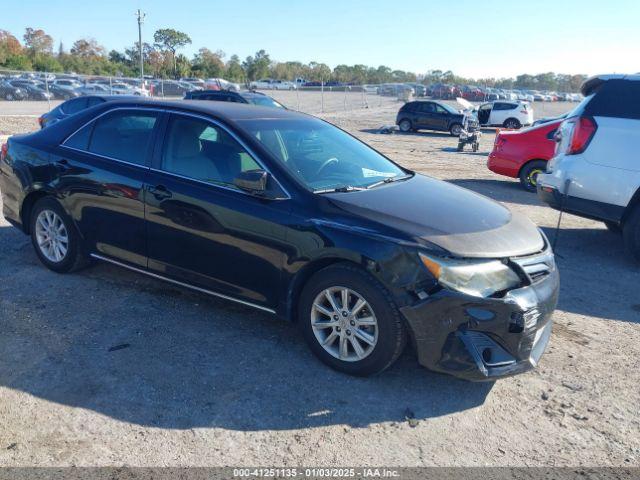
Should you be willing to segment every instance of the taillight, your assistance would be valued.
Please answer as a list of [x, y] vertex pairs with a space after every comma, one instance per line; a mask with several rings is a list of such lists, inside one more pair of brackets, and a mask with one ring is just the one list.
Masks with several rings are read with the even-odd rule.
[[594, 119], [590, 117], [578, 117], [580, 118], [572, 119], [574, 126], [566, 155], [579, 154], [585, 151], [594, 135], [597, 129], [597, 125]]
[[1, 147], [0, 154], [0, 161], [5, 161], [6, 158], [8, 154], [8, 145], [7, 143], [3, 143]]
[[44, 122], [44, 118], [45, 117], [41, 116], [39, 117], [38, 118], [38, 122], [41, 127], [42, 127], [42, 126]]

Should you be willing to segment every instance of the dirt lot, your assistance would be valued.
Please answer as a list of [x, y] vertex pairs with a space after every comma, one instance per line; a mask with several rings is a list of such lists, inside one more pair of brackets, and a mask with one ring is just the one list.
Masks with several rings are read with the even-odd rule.
[[[351, 378], [329, 370], [313, 358], [297, 331], [265, 314], [189, 292], [105, 264], [65, 277], [41, 267], [26, 237], [0, 220], [0, 466], [37, 465], [289, 465], [311, 465], [640, 466], [640, 287], [640, 271], [625, 259], [620, 238], [595, 222], [567, 215], [563, 221], [557, 252], [562, 279], [561, 297], [550, 345], [537, 371], [492, 383], [469, 383], [423, 370], [409, 350], [393, 368], [374, 378]], [[456, 153], [454, 138], [438, 133], [380, 135], [373, 132], [380, 125], [393, 122], [398, 105], [392, 105], [324, 115], [406, 166], [482, 193], [526, 214], [551, 234], [558, 214], [540, 204], [534, 195], [523, 191], [516, 181], [491, 174], [484, 165], [494, 137], [486, 131], [480, 153]], [[1, 133], [13, 133], [35, 127], [34, 119], [0, 118]], [[546, 105], [544, 114], [559, 113], [569, 105]]]

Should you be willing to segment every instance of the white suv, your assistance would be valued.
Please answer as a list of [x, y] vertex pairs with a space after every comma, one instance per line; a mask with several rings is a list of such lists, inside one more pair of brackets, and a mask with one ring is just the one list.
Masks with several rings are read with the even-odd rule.
[[479, 106], [477, 112], [477, 116], [479, 121], [482, 126], [501, 126], [512, 129], [518, 129], [523, 126], [527, 126], [533, 124], [533, 110], [528, 102], [515, 100], [504, 100], [486, 103]]
[[582, 86], [583, 101], [572, 111], [558, 129], [555, 157], [547, 163], [547, 173], [538, 175], [538, 196], [551, 206], [581, 216], [604, 221], [611, 230], [623, 230], [626, 248], [640, 262], [640, 155], [638, 151], [640, 143], [640, 75], [604, 75], [590, 78]]

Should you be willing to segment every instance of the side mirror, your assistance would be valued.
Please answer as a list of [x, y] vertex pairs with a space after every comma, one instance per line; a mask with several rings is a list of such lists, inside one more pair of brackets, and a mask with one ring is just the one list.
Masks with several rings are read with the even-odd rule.
[[241, 172], [238, 175], [233, 181], [234, 185], [241, 189], [258, 195], [266, 193], [268, 178], [269, 175], [267, 171], [255, 169], [257, 170], [249, 170]]

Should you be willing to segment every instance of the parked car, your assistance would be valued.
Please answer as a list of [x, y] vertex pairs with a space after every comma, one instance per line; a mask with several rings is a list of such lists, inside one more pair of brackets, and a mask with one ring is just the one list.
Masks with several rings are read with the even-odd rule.
[[185, 93], [198, 89], [195, 85], [184, 82], [180, 82], [168, 80], [162, 81], [157, 81], [154, 86], [154, 94], [158, 96], [176, 96], [183, 97]]
[[412, 89], [413, 89], [415, 97], [425, 97], [426, 95], [426, 88], [423, 84], [417, 83], [407, 83], [404, 85], [406, 85]]
[[205, 81], [205, 83], [202, 87], [203, 89], [216, 90], [224, 90], [231, 91], [240, 92], [241, 88], [239, 84], [231, 82], [221, 78], [210, 78]]
[[281, 108], [285, 108], [284, 106], [272, 98], [260, 92], [242, 92], [213, 90], [199, 90], [186, 93], [184, 99], [187, 100], [205, 100], [229, 102], [242, 103], [270, 107]]
[[101, 84], [92, 84], [90, 83], [76, 89], [76, 91], [81, 95], [110, 95], [110, 89], [108, 86]]
[[6, 81], [0, 81], [0, 97], [8, 101], [23, 100], [27, 99], [28, 95], [26, 91], [21, 88], [16, 87], [12, 85]]
[[79, 97], [80, 93], [73, 89], [62, 87], [52, 83], [44, 84], [46, 83], [37, 84], [38, 88], [46, 91], [47, 89], [53, 96], [53, 98], [58, 99], [66, 100]]
[[468, 379], [485, 380], [523, 372], [537, 366], [549, 339], [560, 284], [553, 254], [543, 233], [527, 218], [477, 193], [404, 169], [347, 133], [320, 119], [283, 109], [264, 108], [226, 102], [175, 102], [135, 100], [106, 102], [33, 134], [11, 137], [2, 149], [0, 176], [4, 218], [30, 236], [38, 258], [49, 269], [62, 273], [79, 268], [89, 257], [274, 314], [297, 324], [313, 352], [327, 365], [349, 374], [366, 375], [384, 370], [398, 358], [410, 337], [422, 366]]
[[[45, 113], [37, 119], [41, 129], [52, 125], [68, 117], [86, 109], [103, 103], [108, 101], [121, 100], [126, 97], [111, 95], [89, 95], [71, 99], [59, 105], [50, 111]], [[137, 98], [132, 96], [131, 98]]]
[[554, 136], [561, 122], [560, 119], [552, 122], [545, 123], [538, 126], [516, 131], [511, 130], [501, 131], [497, 133], [493, 149], [488, 158], [487, 167], [492, 171], [501, 175], [519, 179], [524, 188], [530, 191], [536, 191], [537, 179], [538, 175], [546, 170], [547, 161], [553, 157], [555, 149], [555, 140]]
[[400, 108], [396, 118], [396, 123], [402, 132], [417, 131], [423, 129], [441, 131], [448, 131], [453, 136], [459, 136], [462, 130], [464, 115], [452, 107], [443, 103], [432, 101], [415, 101], [407, 103]]
[[294, 90], [297, 88], [297, 84], [288, 81], [269, 79], [261, 79], [261, 80], [250, 82], [250, 89], [276, 90]]
[[66, 78], [57, 78], [53, 81], [52, 85], [61, 89], [70, 90], [74, 90], [83, 86], [84, 84], [74, 79]]
[[562, 209], [579, 216], [601, 220], [612, 230], [622, 230], [626, 247], [632, 257], [640, 262], [640, 164], [637, 153], [640, 142], [640, 75], [603, 75], [590, 78], [582, 86], [583, 101], [568, 115], [559, 128], [557, 137], [558, 141], [555, 155], [547, 166], [547, 172], [538, 176], [538, 196], [553, 208]]
[[45, 101], [49, 100], [53, 98], [53, 94], [42, 89], [38, 87], [38, 83], [33, 81], [25, 80], [13, 80], [8, 82], [11, 85], [19, 89], [24, 91], [27, 95], [27, 99], [32, 100], [38, 100]]
[[532, 125], [534, 116], [533, 110], [528, 102], [518, 101], [495, 101], [483, 104], [477, 107], [477, 117], [481, 126], [500, 126], [511, 129], [518, 129], [524, 126]]
[[379, 86], [377, 85], [363, 85], [363, 89], [365, 93], [376, 94], [380, 93], [379, 92]]

